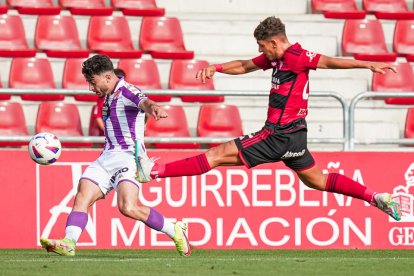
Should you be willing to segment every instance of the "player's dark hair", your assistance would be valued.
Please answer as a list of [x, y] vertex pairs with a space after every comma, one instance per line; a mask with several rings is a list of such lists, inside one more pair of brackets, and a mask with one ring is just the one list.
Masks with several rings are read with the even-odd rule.
[[89, 58], [83, 62], [82, 67], [82, 73], [87, 81], [89, 82], [92, 78], [93, 75], [98, 75], [104, 72], [111, 71], [113, 72], [114, 70], [113, 64], [109, 57], [105, 55], [96, 55]]
[[115, 75], [119, 78], [123, 78], [126, 77], [126, 74], [124, 70], [119, 68], [115, 68], [114, 71]]
[[268, 17], [259, 24], [256, 28], [254, 32], [254, 37], [258, 40], [265, 40], [270, 38], [270, 37], [282, 34], [282, 35], [286, 37], [285, 26], [280, 19], [275, 17], [276, 16], [270, 16], [272, 17]]

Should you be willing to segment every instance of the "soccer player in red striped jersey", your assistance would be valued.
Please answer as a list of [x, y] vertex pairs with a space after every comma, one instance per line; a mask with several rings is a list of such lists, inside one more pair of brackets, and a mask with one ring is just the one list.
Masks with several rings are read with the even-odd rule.
[[208, 78], [212, 78], [216, 72], [234, 75], [249, 73], [260, 69], [265, 70], [272, 69], [272, 76], [267, 115], [267, 119], [263, 128], [252, 134], [240, 137], [212, 148], [200, 155], [165, 164], [155, 163], [143, 153], [139, 156], [138, 169], [138, 180], [144, 183], [156, 178], [195, 175], [202, 174], [218, 166], [225, 165], [245, 165], [248, 169], [264, 163], [283, 161], [286, 166], [295, 171], [302, 182], [309, 187], [318, 190], [342, 194], [363, 200], [385, 212], [396, 220], [401, 220], [401, 209], [399, 204], [393, 200], [391, 195], [387, 193], [377, 193], [345, 176], [335, 173], [324, 174], [317, 166], [307, 147], [307, 125], [305, 119], [308, 113], [309, 79], [309, 70], [324, 69], [339, 69], [366, 68], [373, 72], [382, 74], [396, 72], [395, 68], [389, 64], [380, 62], [373, 62], [329, 57], [303, 49], [299, 43], [291, 44], [286, 35], [285, 26], [280, 19], [272, 16], [267, 18], [257, 26], [254, 32], [254, 36], [257, 42], [260, 55], [249, 60], [235, 60], [220, 64], [212, 64], [198, 72], [196, 78], [204, 82]]

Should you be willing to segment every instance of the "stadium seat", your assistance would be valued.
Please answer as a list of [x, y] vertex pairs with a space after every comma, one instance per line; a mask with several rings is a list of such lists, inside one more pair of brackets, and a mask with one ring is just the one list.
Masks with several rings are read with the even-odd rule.
[[89, 136], [103, 136], [103, 132], [99, 129], [98, 125], [96, 122], [95, 115], [97, 112], [98, 105], [96, 104], [92, 107], [91, 111], [89, 127], [89, 133], [88, 131]]
[[[54, 134], [58, 137], [69, 136], [83, 136], [82, 128], [81, 123], [78, 107], [74, 104], [59, 102], [43, 102], [39, 104], [35, 126], [35, 133], [44, 132], [49, 132]], [[90, 147], [92, 143], [61, 142], [63, 147]]]
[[178, 19], [173, 17], [144, 17], [141, 24], [139, 40], [140, 49], [145, 53], [149, 53], [153, 58], [164, 59], [192, 59], [194, 56], [194, 52], [186, 50], [184, 42], [183, 35], [180, 23]]
[[22, 20], [19, 15], [2, 15], [0, 18], [0, 57], [34, 57], [36, 54], [36, 49], [29, 49], [28, 44], [26, 39], [26, 35]]
[[[187, 121], [186, 117], [185, 112], [182, 106], [166, 105], [162, 107], [168, 112], [168, 117], [157, 121], [151, 116], [148, 120], [146, 126], [145, 136], [148, 137], [190, 137]], [[152, 146], [155, 148], [169, 148], [194, 149], [199, 148], [200, 145], [197, 143], [154, 143]]]
[[[159, 72], [157, 65], [155, 61], [151, 59], [121, 59], [118, 64], [118, 67], [124, 71], [126, 75], [125, 80], [135, 85], [139, 88], [143, 90], [147, 90], [151, 91], [151, 89], [162, 89]], [[173, 98], [169, 95], [155, 95], [151, 96], [150, 94], [149, 98], [157, 102], [168, 102]]]
[[[52, 69], [49, 60], [44, 58], [14, 58], [11, 63], [9, 78], [9, 86], [10, 88], [47, 89], [55, 89], [56, 87], [54, 80]], [[43, 94], [28, 94], [20, 96], [24, 100], [42, 101], [53, 100], [55, 101], [64, 99], [64, 95], [60, 95], [54, 94], [55, 95]]]
[[398, 20], [395, 25], [393, 41], [393, 49], [397, 54], [401, 56], [414, 55], [414, 20]]
[[[11, 94], [0, 94], [0, 100], [10, 100], [11, 98]], [[0, 89], [2, 88], [2, 84], [1, 79], [0, 77]]]
[[404, 133], [404, 138], [414, 138], [414, 108], [408, 108], [407, 111], [405, 126]]
[[392, 62], [396, 60], [397, 54], [388, 52], [387, 45], [386, 47], [384, 32], [380, 21], [376, 19], [372, 20], [366, 20], [368, 19], [361, 20], [347, 19], [344, 24], [342, 38], [342, 56], [353, 56], [357, 59], [364, 60]]
[[105, 0], [59, 0], [59, 3], [62, 8], [69, 10], [72, 15], [76, 15], [97, 16], [95, 15], [104, 16], [108, 16], [112, 15], [113, 11], [113, 7], [105, 7]]
[[366, 12], [357, 9], [357, 5], [355, 0], [311, 0], [312, 13], [323, 13], [326, 18], [347, 19], [362, 19], [366, 17]]
[[35, 35], [35, 44], [36, 48], [46, 53], [48, 57], [67, 58], [85, 58], [89, 56], [89, 50], [81, 48], [76, 22], [72, 16], [63, 16], [59, 15], [55, 16], [47, 15], [40, 15], [37, 20]]
[[[410, 63], [394, 63], [398, 73], [395, 74], [391, 72], [387, 72], [385, 75], [379, 74], [373, 74], [372, 81], [372, 91], [385, 92], [414, 92], [414, 73]], [[386, 98], [384, 103], [391, 104], [401, 104], [405, 105], [410, 104], [414, 104], [414, 98]]]
[[[214, 90], [213, 79], [206, 79], [206, 83], [202, 83], [201, 80], [195, 78], [197, 71], [208, 66], [210, 64], [206, 61], [202, 60], [174, 60], [171, 64], [170, 74], [169, 81], [169, 89], [180, 90]], [[183, 102], [224, 102], [224, 96], [179, 96]]]
[[[0, 102], [0, 118], [1, 116], [0, 125], [0, 136], [25, 136], [29, 135], [26, 125], [26, 121], [22, 107], [20, 103], [12, 102]], [[0, 142], [0, 147], [13, 146], [24, 146], [28, 144], [28, 142]]]
[[54, 6], [52, 0], [7, 0], [9, 6], [16, 9], [19, 13], [19, 14], [38, 15], [56, 15], [60, 14], [61, 8], [58, 6]]
[[[228, 137], [229, 139], [243, 135], [242, 123], [239, 111], [237, 107], [233, 105], [219, 104], [205, 104], [200, 107], [198, 118], [197, 129], [197, 136], [204, 137]], [[210, 144], [207, 146], [212, 147], [218, 145], [216, 144]]]
[[7, 14], [8, 10], [8, 6], [6, 6], [0, 5], [0, 14]]
[[164, 16], [165, 12], [165, 8], [158, 8], [155, 0], [111, 0], [112, 6], [116, 9], [122, 11], [123, 14], [127, 16]]
[[70, 58], [66, 60], [63, 71], [62, 84], [62, 89], [69, 89], [84, 90], [89, 92], [89, 94], [81, 95], [74, 95], [74, 98], [79, 101], [96, 102], [98, 97], [95, 93], [89, 91], [89, 90], [89, 85], [86, 81], [82, 73], [82, 64], [85, 59], [79, 58]]
[[370, 13], [374, 14], [379, 19], [397, 19], [395, 20], [404, 19], [414, 19], [414, 13], [409, 11], [406, 0], [363, 0], [362, 3], [363, 9]]
[[94, 16], [90, 17], [87, 39], [88, 48], [92, 51], [102, 54], [105, 54], [112, 58], [140, 58], [143, 52], [134, 49], [131, 37], [130, 30], [127, 19], [122, 16], [114, 17], [116, 16]]

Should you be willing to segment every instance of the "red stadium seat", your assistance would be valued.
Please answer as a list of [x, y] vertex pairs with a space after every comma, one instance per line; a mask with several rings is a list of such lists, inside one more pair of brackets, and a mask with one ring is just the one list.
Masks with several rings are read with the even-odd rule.
[[388, 50], [385, 42], [385, 38], [382, 26], [379, 20], [355, 20], [351, 19], [349, 20], [345, 20], [342, 37], [342, 56], [349, 56], [353, 55], [356, 59], [378, 61], [384, 61], [391, 62], [396, 60], [397, 54], [388, 52]]
[[[148, 120], [146, 126], [145, 137], [190, 137], [186, 116], [183, 107], [179, 106], [166, 105], [162, 107], [168, 112], [168, 117], [157, 121], [151, 116]], [[175, 143], [155, 143], [152, 147], [159, 148], [173, 148], [190, 149], [194, 149], [199, 148], [199, 143], [181, 143], [183, 144]]]
[[[169, 81], [169, 89], [182, 90], [214, 90], [214, 85], [212, 79], [206, 79], [206, 83], [202, 83], [201, 80], [195, 78], [197, 71], [208, 66], [210, 64], [206, 61], [202, 60], [174, 60], [171, 64], [170, 74]], [[183, 102], [224, 102], [224, 96], [180, 96]]]
[[[200, 108], [198, 119], [197, 130], [197, 135], [201, 137], [228, 137], [229, 139], [243, 135], [242, 123], [239, 111], [237, 107], [233, 105], [217, 104], [203, 104]], [[216, 144], [209, 144], [209, 148], [218, 145]]]
[[98, 105], [94, 105], [92, 108], [90, 117], [89, 130], [89, 136], [103, 136], [103, 132], [100, 130], [96, 121], [96, 117], [95, 116], [97, 112]]
[[326, 18], [349, 19], [363, 19], [366, 15], [366, 11], [361, 11], [357, 9], [356, 0], [311, 0], [312, 13], [323, 13]]
[[400, 20], [396, 22], [394, 31], [393, 44], [393, 50], [401, 56], [412, 55], [414, 54], [414, 20]]
[[404, 133], [404, 138], [414, 138], [414, 108], [408, 108], [407, 111], [405, 126]]
[[58, 6], [53, 6], [53, 1], [51, 0], [7, 0], [9, 6], [15, 8], [20, 14], [39, 15], [58, 15], [62, 9]]
[[0, 5], [0, 14], [7, 14], [8, 10], [8, 6], [6, 6]]
[[165, 9], [157, 7], [156, 0], [111, 0], [112, 6], [117, 9], [122, 11], [124, 15], [131, 16], [163, 16], [165, 13]]
[[26, 39], [26, 35], [22, 20], [19, 15], [2, 15], [0, 19], [0, 57], [34, 57], [36, 54], [36, 49], [29, 49], [28, 44]]
[[85, 58], [89, 56], [89, 50], [81, 48], [76, 22], [72, 16], [59, 16], [42, 15], [38, 17], [35, 34], [35, 44], [36, 48], [46, 53], [48, 57], [67, 58], [71, 57], [74, 58], [78, 58], [82, 57]]
[[[71, 89], [84, 90], [89, 91], [89, 85], [86, 81], [82, 73], [82, 64], [85, 59], [77, 58], [70, 58], [66, 60], [63, 72], [62, 84], [62, 88], [67, 89]], [[96, 94], [92, 92], [88, 92], [90, 93], [86, 95], [75, 95], [74, 98], [79, 101], [96, 102], [97, 98], [98, 98]]]
[[186, 50], [184, 43], [183, 35], [180, 23], [177, 18], [169, 17], [144, 17], [141, 24], [139, 40], [140, 49], [146, 53], [150, 53], [153, 58], [164, 59], [192, 59], [194, 56], [194, 52]]
[[[39, 106], [35, 127], [35, 133], [44, 132], [49, 132], [54, 134], [58, 137], [67, 136], [83, 136], [83, 134], [80, 117], [79, 111], [76, 104], [65, 103], [61, 102], [42, 102]], [[67, 147], [89, 147], [92, 145], [88, 143], [62, 142], [62, 146]]]
[[[395, 63], [396, 68], [398, 73], [394, 74], [395, 73], [387, 71], [385, 75], [379, 74], [373, 74], [372, 83], [372, 91], [385, 92], [414, 92], [414, 73], [410, 63]], [[401, 104], [405, 105], [410, 104], [414, 104], [414, 98], [386, 98], [384, 103], [391, 104]]]
[[[11, 98], [11, 94], [0, 94], [0, 100], [10, 100]], [[1, 79], [0, 77], [0, 88], [2, 88], [2, 84]]]
[[90, 17], [87, 39], [88, 48], [98, 53], [107, 55], [113, 58], [140, 58], [143, 53], [139, 50], [134, 50], [130, 32], [130, 31], [127, 19], [125, 17], [105, 16], [94, 16]]
[[409, 11], [406, 0], [363, 0], [362, 3], [364, 9], [369, 13], [373, 13], [379, 19], [392, 19], [396, 20], [403, 19], [414, 19], [414, 12]]
[[105, 0], [59, 0], [59, 3], [62, 8], [67, 9], [74, 15], [82, 15], [93, 16], [97, 15], [104, 16], [108, 16], [112, 14], [113, 12], [113, 8], [111, 7], [106, 7], [105, 4]]
[[[0, 125], [0, 136], [25, 136], [29, 135], [26, 125], [26, 121], [22, 107], [19, 103], [11, 102], [0, 102], [0, 118], [1, 116]], [[28, 144], [28, 142], [0, 142], [0, 147], [11, 146], [23, 146]]]
[[[162, 89], [159, 72], [157, 65], [154, 60], [150, 59], [142, 60], [144, 59], [121, 59], [118, 64], [119, 68], [124, 70], [126, 76], [125, 80], [135, 85], [139, 88], [143, 90], [147, 90], [151, 91], [151, 89]], [[173, 98], [169, 95], [155, 95], [148, 98], [158, 102], [169, 102]]]
[[[9, 87], [12, 88], [47, 89], [55, 89], [56, 87], [54, 80], [52, 69], [50, 63], [48, 59], [40, 58], [14, 58], [11, 64], [9, 78]], [[64, 99], [64, 95], [32, 94], [25, 95], [21, 95], [22, 100], [44, 101], [51, 100], [55, 100], [55, 101]]]

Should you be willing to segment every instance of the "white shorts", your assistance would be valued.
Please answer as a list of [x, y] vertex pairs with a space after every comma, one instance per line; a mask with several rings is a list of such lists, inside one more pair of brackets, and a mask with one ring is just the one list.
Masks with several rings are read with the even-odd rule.
[[106, 195], [113, 189], [117, 190], [118, 184], [122, 181], [128, 181], [134, 184], [140, 189], [140, 183], [135, 180], [136, 172], [136, 168], [135, 153], [130, 151], [104, 151], [99, 157], [98, 159], [88, 166], [84, 173], [82, 174], [81, 179], [86, 179], [91, 181], [97, 185], [100, 188], [104, 195]]

